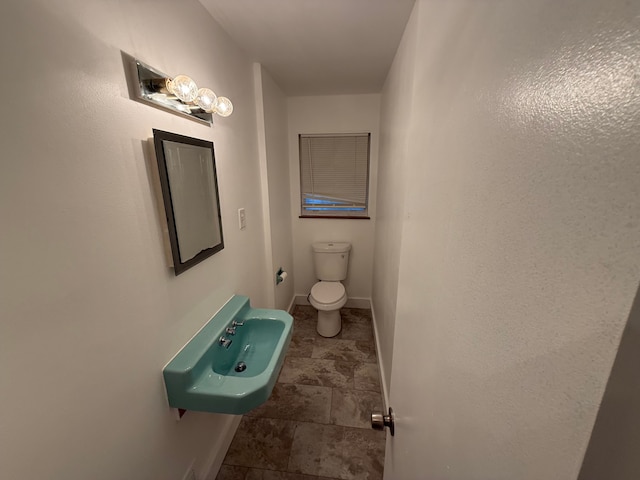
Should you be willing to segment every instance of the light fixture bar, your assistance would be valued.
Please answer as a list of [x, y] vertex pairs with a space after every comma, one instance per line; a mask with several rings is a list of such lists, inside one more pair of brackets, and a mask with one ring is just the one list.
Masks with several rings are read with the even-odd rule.
[[213, 124], [213, 112], [223, 117], [229, 116], [233, 110], [233, 106], [227, 97], [219, 97], [209, 88], [198, 88], [192, 79], [185, 75], [179, 75], [172, 77], [134, 58], [123, 53], [123, 57], [132, 65], [129, 74], [130, 84], [136, 99], [142, 102], [186, 117], [203, 124]]

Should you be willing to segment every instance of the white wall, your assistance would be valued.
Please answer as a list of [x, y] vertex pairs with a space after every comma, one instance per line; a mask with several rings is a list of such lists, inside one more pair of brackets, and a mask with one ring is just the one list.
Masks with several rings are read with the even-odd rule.
[[[252, 65], [195, 0], [176, 2], [37, 1], [4, 3], [0, 24], [0, 50], [5, 74], [0, 80], [4, 94], [0, 138], [3, 150], [0, 200], [0, 286], [0, 463], [3, 477], [26, 479], [180, 479], [193, 460], [200, 475], [207, 469], [229, 424], [230, 416], [189, 413], [177, 423], [167, 407], [161, 373], [164, 363], [235, 293], [249, 294], [255, 307], [266, 305], [265, 265]], [[152, 127], [214, 141], [225, 242], [225, 249], [176, 278], [166, 264], [156, 200], [150, 181], [146, 142], [152, 135]], [[128, 99], [121, 49], [170, 74], [186, 73], [234, 101], [235, 113], [210, 128]], [[239, 232], [236, 213], [239, 206], [247, 209], [248, 228]]]
[[[348, 278], [344, 283], [349, 298], [371, 298], [371, 282], [373, 263], [376, 199], [380, 96], [376, 94], [367, 95], [347, 95], [304, 97], [288, 97], [289, 147], [293, 236], [294, 242], [295, 293], [306, 297], [316, 280], [314, 273], [311, 244], [318, 241], [349, 241], [352, 245], [349, 267]], [[298, 134], [329, 133], [358, 133], [371, 131], [370, 162], [369, 220], [300, 218], [300, 185], [298, 139]]]
[[[286, 98], [267, 70], [258, 64], [254, 64], [258, 117], [259, 145], [263, 191], [263, 210], [265, 221], [265, 238], [267, 242], [268, 282], [273, 300], [270, 306], [286, 310], [292, 302], [294, 289], [293, 246], [289, 166], [287, 109]], [[276, 273], [280, 267], [287, 273], [289, 277], [283, 282], [276, 285]]]
[[416, 36], [411, 34], [416, 28], [416, 15], [410, 18], [383, 89], [381, 97], [379, 158], [384, 160], [378, 162], [377, 209], [375, 233], [375, 243], [372, 288], [372, 310], [377, 334], [379, 361], [386, 399], [389, 390], [392, 365], [398, 281], [402, 235], [402, 225], [405, 220], [404, 201], [408, 168], [406, 159], [409, 144], [412, 140], [408, 133], [413, 105], [412, 95], [414, 79], [413, 74], [416, 50]]
[[[388, 439], [386, 479], [576, 479], [640, 276], [640, 172], [637, 133], [640, 129], [640, 99], [637, 77], [640, 55], [639, 4], [622, 0], [474, 2], [452, 0], [447, 2], [418, 1], [397, 63], [384, 93], [383, 105], [412, 103], [406, 128], [410, 140], [403, 165], [406, 177], [391, 383], [391, 402], [397, 416], [396, 436]], [[411, 89], [395, 86], [403, 72], [414, 77]], [[392, 116], [382, 115], [382, 132], [391, 131]], [[389, 149], [383, 145], [380, 163], [392, 162]], [[391, 134], [390, 142], [403, 142], [402, 133]]]

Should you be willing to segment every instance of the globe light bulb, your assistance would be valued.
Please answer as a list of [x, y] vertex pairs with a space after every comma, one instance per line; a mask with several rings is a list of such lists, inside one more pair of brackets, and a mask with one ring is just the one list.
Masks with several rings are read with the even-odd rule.
[[215, 93], [211, 90], [207, 88], [200, 88], [196, 97], [195, 102], [201, 109], [208, 113], [210, 113], [214, 111], [216, 107], [218, 98]]
[[233, 105], [231, 101], [226, 97], [218, 97], [217, 100], [215, 111], [217, 114], [223, 117], [228, 117], [233, 111]]
[[166, 86], [168, 91], [184, 102], [193, 102], [196, 98], [198, 94], [198, 88], [195, 82], [189, 77], [185, 75], [178, 75], [172, 79], [167, 79]]

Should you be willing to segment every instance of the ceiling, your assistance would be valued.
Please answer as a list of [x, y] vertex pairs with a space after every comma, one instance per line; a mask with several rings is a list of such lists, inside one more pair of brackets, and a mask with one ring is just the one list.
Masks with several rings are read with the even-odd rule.
[[414, 0], [199, 0], [232, 38], [253, 59], [265, 67], [287, 96], [339, 94], [377, 93], [381, 90], [413, 6]]

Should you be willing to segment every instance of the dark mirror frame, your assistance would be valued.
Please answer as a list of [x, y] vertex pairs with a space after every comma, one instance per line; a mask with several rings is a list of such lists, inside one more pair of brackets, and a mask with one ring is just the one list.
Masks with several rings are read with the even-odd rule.
[[[217, 176], [215, 161], [214, 146], [212, 142], [164, 131], [153, 129], [155, 152], [158, 165], [159, 174], [171, 248], [174, 272], [176, 276], [223, 249], [224, 245]], [[165, 141], [205, 148], [211, 151], [215, 193], [215, 206], [217, 210], [217, 215], [220, 238], [220, 242], [208, 248], [204, 248], [193, 257], [183, 262], [180, 256], [180, 247], [173, 203], [165, 150]]]

